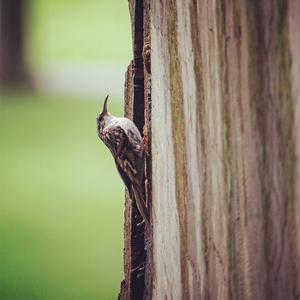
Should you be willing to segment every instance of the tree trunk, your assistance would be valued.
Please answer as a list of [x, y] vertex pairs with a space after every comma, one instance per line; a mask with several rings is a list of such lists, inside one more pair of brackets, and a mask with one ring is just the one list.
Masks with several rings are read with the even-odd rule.
[[[152, 179], [150, 208], [152, 217], [152, 228], [148, 229], [150, 241], [146, 239], [148, 283], [143, 289], [143, 297], [149, 299], [300, 299], [300, 33], [300, 4], [299, 0], [259, 1], [222, 1], [163, 0], [150, 2], [151, 56], [151, 137]], [[144, 4], [144, 14], [150, 9]]]
[[10, 86], [29, 85], [29, 78], [25, 62], [26, 58], [25, 43], [25, 31], [26, 27], [25, 18], [25, 0], [0, 0], [0, 86]]

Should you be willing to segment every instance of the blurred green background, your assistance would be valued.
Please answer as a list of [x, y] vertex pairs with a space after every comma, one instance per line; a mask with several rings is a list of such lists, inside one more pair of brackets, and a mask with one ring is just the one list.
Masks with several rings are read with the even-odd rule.
[[[111, 92], [99, 82], [99, 93], [97, 97], [87, 94], [60, 94], [55, 89], [46, 94], [37, 86], [35, 91], [15, 89], [0, 89], [0, 286], [0, 300], [35, 299], [64, 300], [86, 299], [116, 299], [123, 276], [123, 237], [124, 187], [118, 175], [109, 152], [97, 138], [95, 119], [101, 107], [105, 94]], [[33, 0], [28, 8], [28, 17], [27, 54], [29, 65], [32, 70], [43, 69], [44, 65], [58, 64], [67, 62], [79, 66], [86, 63], [98, 65], [117, 66], [125, 73], [127, 65], [131, 58], [131, 32], [127, 0], [110, 1], [90, 0], [83, 1], [67, 0]], [[109, 107], [112, 113], [118, 115], [123, 113], [122, 95], [113, 95]], [[124, 82], [116, 82], [122, 87]]]

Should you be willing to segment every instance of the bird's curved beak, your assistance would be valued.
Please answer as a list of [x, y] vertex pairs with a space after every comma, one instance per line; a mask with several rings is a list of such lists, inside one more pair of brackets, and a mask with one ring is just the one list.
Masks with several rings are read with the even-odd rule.
[[107, 95], [105, 99], [103, 107], [102, 114], [107, 114], [107, 103], [109, 95]]

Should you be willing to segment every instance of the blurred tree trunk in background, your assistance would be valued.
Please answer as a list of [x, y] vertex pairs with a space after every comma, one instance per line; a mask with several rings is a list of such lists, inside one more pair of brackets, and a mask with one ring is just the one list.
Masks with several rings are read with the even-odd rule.
[[26, 50], [25, 46], [26, 30], [26, 6], [30, 2], [23, 0], [0, 0], [0, 86], [9, 87], [28, 85], [29, 83], [29, 77], [25, 62], [26, 60]]
[[155, 299], [300, 299], [300, 32], [300, 0], [256, 1], [161, 0], [151, 2], [151, 38], [152, 160], [153, 286], [152, 294]]

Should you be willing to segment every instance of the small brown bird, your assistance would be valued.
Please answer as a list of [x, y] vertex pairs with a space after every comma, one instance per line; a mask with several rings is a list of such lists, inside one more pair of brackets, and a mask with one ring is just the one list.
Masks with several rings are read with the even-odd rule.
[[131, 199], [136, 202], [137, 207], [144, 220], [149, 224], [149, 214], [145, 203], [143, 190], [144, 176], [144, 153], [142, 145], [143, 144], [143, 140], [139, 131], [135, 124], [127, 118], [123, 117], [116, 117], [110, 114], [107, 110], [107, 106], [108, 96], [106, 96], [102, 111], [96, 119], [98, 136], [110, 150], [114, 158], [117, 169], [129, 193]]

